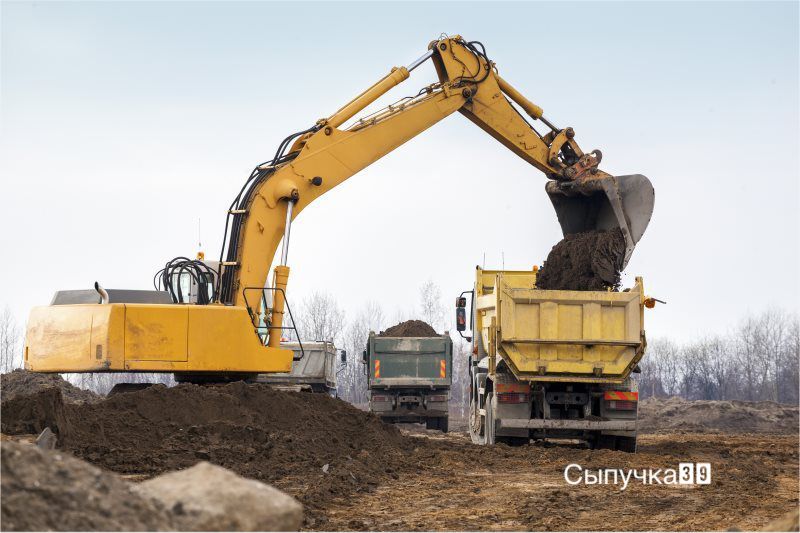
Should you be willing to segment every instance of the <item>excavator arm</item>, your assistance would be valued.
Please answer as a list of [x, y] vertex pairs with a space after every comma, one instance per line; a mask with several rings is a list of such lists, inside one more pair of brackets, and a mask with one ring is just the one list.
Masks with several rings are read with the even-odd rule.
[[[285, 139], [272, 161], [257, 166], [230, 207], [220, 263], [221, 274], [215, 302], [202, 306], [111, 303], [99, 306], [50, 306], [33, 310], [26, 343], [26, 364], [33, 370], [52, 371], [143, 370], [199, 373], [289, 371], [292, 352], [280, 349], [289, 273], [287, 262], [291, 222], [309, 203], [457, 110], [550, 179], [546, 186], [565, 234], [592, 229], [620, 228], [626, 240], [626, 262], [649, 220], [653, 204], [652, 187], [644, 176], [613, 177], [599, 170], [600, 152], [585, 153], [578, 147], [572, 128], [559, 129], [549, 122], [538, 108], [501, 77], [481, 44], [455, 36], [433, 41], [424, 55], [407, 67], [393, 68], [390, 73], [333, 114], [308, 129]], [[428, 59], [433, 61], [440, 81], [422, 89], [414, 98], [406, 98], [371, 115], [351, 121], [356, 114], [409, 77], [411, 71]], [[64, 336], [63, 328], [82, 333], [79, 359], [68, 353], [79, 345]], [[282, 241], [283, 248], [270, 285], [268, 279], [270, 265]], [[515, 105], [547, 132], [538, 132]], [[46, 345], [56, 336], [60, 339], [55, 349]]]

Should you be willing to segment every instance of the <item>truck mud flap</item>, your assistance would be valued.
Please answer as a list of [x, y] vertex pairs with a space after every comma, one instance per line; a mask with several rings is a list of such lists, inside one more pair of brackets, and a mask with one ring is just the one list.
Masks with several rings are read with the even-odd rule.
[[567, 429], [613, 431], [636, 431], [636, 420], [581, 420], [559, 419], [501, 419], [497, 421], [498, 425], [498, 429], [518, 429], [522, 428], [533, 429]]

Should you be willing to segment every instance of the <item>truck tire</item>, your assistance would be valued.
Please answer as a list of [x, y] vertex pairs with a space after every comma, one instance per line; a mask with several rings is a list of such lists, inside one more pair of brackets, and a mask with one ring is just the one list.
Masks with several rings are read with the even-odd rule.
[[616, 449], [623, 452], [632, 453], [636, 453], [637, 443], [637, 436], [631, 437], [617, 437]]
[[484, 432], [484, 445], [495, 445], [495, 425], [493, 403], [494, 396], [491, 391], [487, 396], [485, 404], [485, 410], [486, 414]]
[[425, 422], [426, 426], [426, 429], [430, 430], [434, 430], [439, 429], [439, 419], [437, 418], [427, 418]]
[[480, 445], [485, 445], [485, 420], [480, 414], [480, 396], [478, 390], [477, 376], [473, 375], [471, 370], [470, 375], [470, 393], [469, 414], [468, 427], [471, 440], [473, 444]]
[[448, 433], [448, 424], [449, 420], [448, 417], [440, 417], [438, 420], [438, 429], [443, 433]]
[[599, 449], [616, 450], [616, 441], [617, 437], [613, 435], [604, 435], [600, 433], [597, 433], [594, 442], [593, 449]]
[[530, 438], [526, 437], [510, 436], [499, 436], [495, 437], [495, 442], [505, 444], [509, 446], [517, 447], [526, 445], [530, 443]]

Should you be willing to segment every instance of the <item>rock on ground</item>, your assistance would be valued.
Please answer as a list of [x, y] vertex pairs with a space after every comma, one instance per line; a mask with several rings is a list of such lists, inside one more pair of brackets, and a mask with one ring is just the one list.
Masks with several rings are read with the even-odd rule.
[[3, 441], [0, 447], [2, 459], [0, 486], [2, 493], [0, 516], [3, 531], [117, 531], [174, 530], [175, 525], [168, 511], [156, 502], [133, 492], [129, 483], [116, 475], [102, 470], [62, 452], [42, 450], [30, 444]]
[[139, 494], [156, 499], [172, 511], [180, 529], [188, 531], [287, 531], [299, 529], [303, 519], [302, 506], [292, 497], [269, 485], [253, 480], [243, 478], [224, 468], [206, 462], [202, 462], [190, 468], [182, 471], [165, 474], [139, 484], [135, 489]]

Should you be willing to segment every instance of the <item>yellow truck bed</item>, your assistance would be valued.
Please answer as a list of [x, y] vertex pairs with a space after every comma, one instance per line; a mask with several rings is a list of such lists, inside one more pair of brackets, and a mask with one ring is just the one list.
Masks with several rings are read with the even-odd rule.
[[600, 383], [617, 383], [625, 380], [643, 355], [646, 344], [643, 323], [644, 296], [641, 278], [637, 278], [634, 287], [619, 292], [540, 290], [535, 288], [536, 271], [493, 271], [478, 269], [475, 299], [475, 330], [480, 332], [483, 351], [490, 357], [490, 369], [503, 360], [519, 380]]

